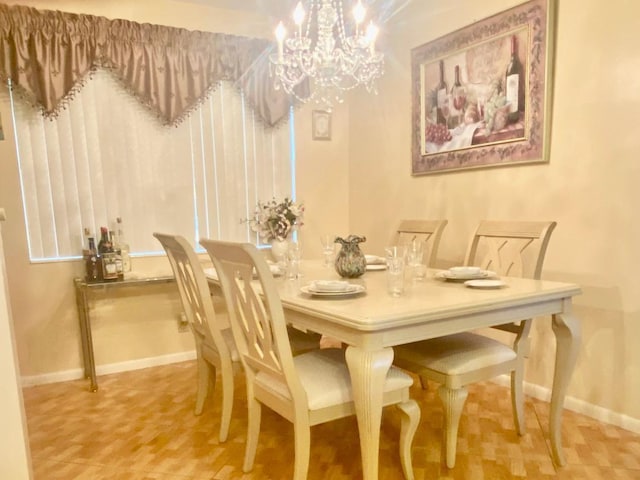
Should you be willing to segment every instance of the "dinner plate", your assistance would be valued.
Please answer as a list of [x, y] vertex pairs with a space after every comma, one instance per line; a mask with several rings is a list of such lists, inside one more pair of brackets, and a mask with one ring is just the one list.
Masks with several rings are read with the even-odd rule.
[[351, 284], [349, 289], [342, 291], [336, 291], [332, 292], [328, 291], [317, 291], [312, 289], [309, 285], [301, 287], [300, 290], [303, 293], [314, 296], [333, 297], [346, 296], [358, 294], [363, 292], [366, 290], [365, 286], [356, 284]]
[[369, 271], [375, 271], [386, 270], [387, 268], [386, 264], [369, 264], [366, 266], [366, 270]]
[[497, 279], [476, 279], [474, 280], [468, 280], [464, 282], [465, 286], [475, 288], [482, 288], [489, 289], [500, 288], [506, 285], [504, 281]]
[[385, 265], [387, 260], [383, 257], [372, 255], [367, 254], [366, 253], [365, 258], [367, 265]]
[[435, 278], [454, 281], [462, 281], [478, 279], [483, 279], [497, 276], [493, 271], [483, 270], [476, 274], [453, 274], [449, 271], [443, 271], [435, 273]]

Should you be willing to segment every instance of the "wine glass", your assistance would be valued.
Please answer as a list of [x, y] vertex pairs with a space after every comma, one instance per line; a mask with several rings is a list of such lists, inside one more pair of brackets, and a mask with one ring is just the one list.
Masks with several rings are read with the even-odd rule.
[[331, 234], [323, 234], [320, 238], [323, 250], [324, 266], [328, 268], [332, 266], [335, 254], [335, 240], [336, 236]]

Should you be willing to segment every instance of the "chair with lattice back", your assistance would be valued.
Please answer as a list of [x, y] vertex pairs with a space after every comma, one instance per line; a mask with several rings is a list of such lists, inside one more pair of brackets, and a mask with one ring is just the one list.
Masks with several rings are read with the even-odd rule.
[[[254, 245], [208, 240], [200, 240], [210, 255], [218, 274], [228, 308], [231, 325], [246, 377], [248, 413], [248, 429], [243, 469], [246, 473], [252, 469], [260, 430], [261, 405], [265, 405], [292, 423], [294, 428], [294, 480], [304, 480], [307, 476], [310, 452], [310, 426], [356, 414], [344, 350], [333, 348], [315, 350], [293, 357], [289, 341], [283, 308], [275, 282], [263, 257]], [[411, 377], [393, 366], [387, 374], [382, 405], [397, 405], [401, 411], [400, 448], [401, 463], [406, 479], [412, 479], [411, 444], [419, 422], [420, 413], [416, 402], [409, 398], [409, 389], [413, 382]], [[257, 271], [257, 279], [252, 273]]]
[[[480, 333], [466, 332], [394, 347], [394, 364], [417, 374], [425, 386], [428, 379], [441, 384], [438, 391], [444, 407], [444, 431], [443, 453], [448, 467], [453, 468], [455, 463], [458, 426], [463, 407], [468, 394], [466, 385], [509, 373], [511, 377], [511, 397], [515, 426], [519, 435], [524, 434], [524, 404], [522, 388], [524, 359], [528, 354], [531, 319], [493, 327], [516, 335], [512, 346]], [[548, 243], [557, 222], [506, 222], [482, 221], [478, 227], [469, 245], [465, 259], [465, 265], [476, 266], [493, 271], [502, 276], [514, 276], [539, 279]]]
[[449, 221], [445, 220], [402, 220], [396, 230], [393, 240], [394, 244], [399, 245], [404, 245], [408, 244], [415, 239], [423, 242], [423, 254], [426, 258], [425, 265], [428, 267], [434, 267], [441, 238], [444, 229]]
[[215, 311], [207, 279], [199, 259], [192, 246], [182, 236], [159, 233], [154, 233], [166, 252], [176, 280], [183, 309], [195, 339], [197, 359], [197, 392], [195, 414], [201, 415], [209, 391], [213, 390], [216, 380], [216, 371], [220, 371], [222, 383], [222, 408], [219, 439], [222, 443], [227, 440], [233, 405], [234, 373], [241, 368], [239, 357], [227, 319], [222, 319], [219, 311]]

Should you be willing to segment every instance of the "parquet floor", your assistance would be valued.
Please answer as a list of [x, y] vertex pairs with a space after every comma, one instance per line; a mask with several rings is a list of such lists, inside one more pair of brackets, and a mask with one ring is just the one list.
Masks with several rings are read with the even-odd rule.
[[[246, 426], [246, 408], [243, 375], [237, 375], [234, 410], [228, 442], [218, 444], [220, 397], [211, 397], [202, 416], [193, 416], [195, 389], [195, 362], [186, 362], [100, 377], [100, 392], [90, 394], [87, 381], [76, 381], [24, 388], [24, 395], [35, 480], [121, 480], [288, 479], [292, 477], [293, 435], [290, 423], [265, 408], [254, 470], [247, 475], [241, 472]], [[456, 468], [448, 470], [440, 460], [441, 410], [434, 389], [423, 391], [417, 381], [411, 393], [422, 405], [422, 419], [413, 447], [415, 479], [490, 480], [515, 479], [619, 480], [640, 479], [640, 436], [568, 411], [564, 415], [563, 438], [568, 465], [559, 469], [554, 468], [548, 449], [548, 404], [532, 399], [526, 402], [527, 434], [520, 438], [514, 433], [508, 389], [490, 382], [471, 388], [460, 427]], [[354, 417], [312, 427], [309, 480], [340, 480], [361, 478], [360, 454], [356, 422]], [[393, 409], [386, 409], [382, 423], [380, 461], [380, 480], [403, 479], [397, 451], [399, 416]]]

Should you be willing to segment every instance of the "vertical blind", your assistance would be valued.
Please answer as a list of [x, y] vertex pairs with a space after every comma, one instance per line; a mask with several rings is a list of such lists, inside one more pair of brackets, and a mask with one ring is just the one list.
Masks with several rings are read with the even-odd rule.
[[189, 118], [176, 127], [164, 127], [106, 71], [97, 71], [54, 121], [45, 119], [29, 105], [11, 97], [30, 259], [40, 261], [79, 257], [84, 244], [83, 228], [89, 228], [95, 237], [101, 226], [113, 228], [117, 216], [123, 219], [125, 237], [133, 254], [161, 253], [160, 246], [151, 234], [156, 231], [182, 234], [196, 246], [201, 237], [239, 241], [258, 241], [243, 220], [251, 214], [257, 201], [291, 196], [293, 168], [290, 124], [273, 130], [265, 128], [245, 104], [243, 97], [230, 83], [223, 82]]

